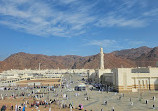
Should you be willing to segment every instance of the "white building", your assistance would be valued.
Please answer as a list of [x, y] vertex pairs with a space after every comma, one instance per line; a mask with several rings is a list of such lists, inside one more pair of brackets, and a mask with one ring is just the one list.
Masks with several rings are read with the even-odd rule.
[[100, 61], [100, 69], [92, 70], [88, 70], [88, 73], [89, 81], [93, 83], [100, 83], [104, 85], [105, 86], [109, 86], [113, 87], [113, 89], [119, 92], [132, 92], [150, 90], [158, 90], [158, 68], [150, 67], [146, 68], [140, 67], [142, 68], [124, 68], [108, 69], [104, 69], [104, 67], [103, 63], [104, 59], [102, 55], [103, 54], [103, 50], [101, 47], [100, 56], [101, 54]]
[[148, 90], [158, 90], [158, 68], [148, 67], [150, 68], [120, 68], [114, 69], [112, 70], [113, 74], [113, 80], [112, 85], [113, 83], [114, 89], [115, 89], [120, 92], [129, 92], [133, 91], [133, 92], [141, 90], [141, 91]]

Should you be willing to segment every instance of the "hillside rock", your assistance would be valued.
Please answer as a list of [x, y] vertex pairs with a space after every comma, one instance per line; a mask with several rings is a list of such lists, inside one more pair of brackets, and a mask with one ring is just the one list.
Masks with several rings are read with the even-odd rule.
[[142, 54], [141, 56], [136, 59], [136, 64], [143, 67], [151, 66], [156, 67], [154, 66], [158, 66], [158, 47], [154, 47], [156, 48], [153, 48], [150, 52], [146, 54]]
[[[30, 54], [22, 52], [18, 53], [17, 53], [10, 56], [3, 61], [0, 61], [0, 71], [12, 69], [38, 69], [39, 63], [41, 63], [41, 69], [58, 69], [56, 68], [65, 69], [83, 69], [81, 68], [88, 69], [98, 69], [99, 67], [99, 65], [100, 55], [98, 54], [90, 56], [83, 57], [81, 56], [72, 55], [60, 56], [50, 56], [38, 54]], [[104, 54], [104, 62], [105, 68], [109, 68], [132, 67], [146, 67], [151, 66], [155, 67], [157, 63], [157, 67], [158, 65], [158, 47], [153, 48], [149, 48], [144, 46], [145, 47], [142, 47], [117, 51], [111, 52], [113, 53]]]
[[[29, 54], [22, 52], [20, 52], [12, 55], [0, 63], [0, 68], [1, 70], [18, 69], [38, 69], [38, 64], [41, 63], [41, 69], [58, 69], [56, 68], [65, 69], [72, 69], [70, 68], [77, 69], [87, 68], [90, 69], [98, 69], [99, 67], [99, 62], [100, 58], [99, 54], [91, 56], [84, 57], [72, 55], [62, 56], [49, 56], [37, 54]], [[112, 54], [105, 54], [104, 58], [105, 60], [105, 68], [109, 68], [126, 67], [130, 67], [134, 66], [134, 62], [130, 61], [132, 60], [123, 59]]]
[[145, 46], [137, 48], [128, 49], [117, 51], [111, 52], [118, 57], [125, 58], [129, 59], [134, 60], [139, 57], [143, 54], [147, 54], [148, 53], [153, 49]]

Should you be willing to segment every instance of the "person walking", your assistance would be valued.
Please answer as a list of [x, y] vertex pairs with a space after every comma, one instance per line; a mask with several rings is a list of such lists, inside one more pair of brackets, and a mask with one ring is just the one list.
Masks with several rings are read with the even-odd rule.
[[51, 111], [51, 107], [49, 107], [49, 111]]
[[153, 103], [153, 109], [155, 109], [155, 105]]
[[6, 111], [6, 106], [4, 104], [1, 109], [1, 111]]
[[133, 106], [133, 102], [131, 102], [131, 106]]
[[18, 107], [16, 103], [15, 107], [15, 111], [18, 111]]
[[148, 100], [146, 100], [146, 104], [148, 104]]
[[112, 107], [112, 111], [114, 111], [114, 107]]
[[24, 104], [22, 111], [25, 111], [25, 106]]
[[11, 105], [11, 110], [13, 110], [13, 105]]

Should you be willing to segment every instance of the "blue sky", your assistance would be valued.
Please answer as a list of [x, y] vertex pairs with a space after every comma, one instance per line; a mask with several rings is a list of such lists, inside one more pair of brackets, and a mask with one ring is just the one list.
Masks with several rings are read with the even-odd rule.
[[158, 0], [0, 0], [0, 61], [12, 54], [19, 52], [23, 52], [35, 54], [58, 55], [77, 55], [86, 56], [95, 54], [99, 52], [99, 48], [103, 47], [105, 53], [111, 52], [117, 50], [132, 48], [143, 46], [153, 47], [158, 46]]

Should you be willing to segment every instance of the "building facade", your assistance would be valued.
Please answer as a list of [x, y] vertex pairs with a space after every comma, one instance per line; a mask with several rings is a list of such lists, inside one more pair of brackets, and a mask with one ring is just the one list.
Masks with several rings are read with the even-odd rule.
[[142, 68], [143, 67], [139, 68], [122, 68], [112, 69], [113, 75], [113, 86], [116, 91], [121, 92], [135, 92], [149, 90], [158, 90], [158, 68], [151, 67], [147, 68]]
[[128, 68], [124, 68], [108, 69], [104, 69], [104, 67], [103, 62], [104, 64], [103, 48], [101, 48], [100, 53], [100, 69], [97, 69], [92, 71], [88, 71], [89, 79], [92, 83], [100, 83], [104, 86], [108, 86], [112, 87], [115, 91], [122, 92], [134, 92], [150, 90], [158, 90], [158, 68], [156, 67], [146, 67]]

